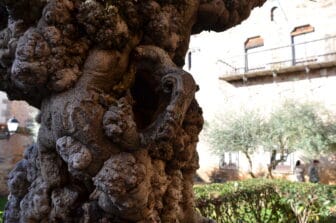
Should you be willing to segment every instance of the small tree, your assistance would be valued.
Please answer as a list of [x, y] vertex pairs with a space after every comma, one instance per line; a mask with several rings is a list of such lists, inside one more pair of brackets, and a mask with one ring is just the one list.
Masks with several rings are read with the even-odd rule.
[[253, 164], [252, 161], [251, 156], [258, 148], [261, 144], [261, 140], [260, 136], [263, 131], [263, 120], [257, 112], [244, 112], [240, 114], [230, 115], [229, 114], [227, 119], [218, 119], [208, 126], [207, 131], [208, 140], [212, 147], [213, 152], [219, 155], [221, 155], [225, 152], [239, 151], [243, 153], [247, 159], [249, 163], [250, 171], [250, 176], [255, 177], [252, 171]]
[[[334, 137], [336, 130], [335, 125], [330, 123], [326, 124], [321, 117], [324, 117], [327, 121], [329, 115], [321, 105], [314, 103], [300, 103], [293, 101], [287, 101], [278, 109], [273, 112], [270, 117], [265, 128], [266, 131], [262, 135], [265, 149], [271, 151], [270, 163], [268, 167], [269, 176], [272, 177], [272, 170], [280, 163], [286, 161], [289, 154], [295, 151], [302, 151], [305, 153], [309, 153], [314, 155], [328, 150], [335, 140]], [[280, 153], [280, 157], [276, 155]]]

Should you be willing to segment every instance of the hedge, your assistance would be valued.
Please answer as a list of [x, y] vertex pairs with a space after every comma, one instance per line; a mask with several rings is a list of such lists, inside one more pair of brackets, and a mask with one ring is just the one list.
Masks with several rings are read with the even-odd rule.
[[0, 223], [4, 222], [3, 221], [3, 211], [5, 207], [7, 200], [7, 198], [5, 197], [0, 197]]
[[336, 222], [336, 186], [330, 186], [318, 184], [289, 182], [290, 181], [253, 179], [248, 181], [230, 182], [223, 184], [214, 184], [198, 185], [194, 186], [197, 210], [204, 216], [214, 219], [217, 223], [254, 223], [258, 222], [263, 223], [296, 223], [319, 222], [324, 223]]

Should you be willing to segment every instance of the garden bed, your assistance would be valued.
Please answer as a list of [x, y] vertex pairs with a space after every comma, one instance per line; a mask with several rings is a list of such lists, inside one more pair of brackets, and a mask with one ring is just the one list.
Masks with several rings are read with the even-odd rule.
[[212, 184], [198, 185], [194, 186], [195, 192], [197, 210], [204, 216], [214, 219], [217, 223], [253, 223], [257, 222], [264, 223], [303, 223], [314, 222], [327, 223], [336, 222], [336, 186], [331, 186], [319, 184], [303, 183], [299, 183], [280, 180], [254, 180], [231, 182], [220, 184]]

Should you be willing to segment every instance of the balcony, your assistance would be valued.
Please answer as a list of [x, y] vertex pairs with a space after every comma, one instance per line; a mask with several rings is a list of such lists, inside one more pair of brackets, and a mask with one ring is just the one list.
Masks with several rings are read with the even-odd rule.
[[322, 38], [308, 41], [304, 41], [284, 46], [266, 49], [259, 48], [254, 48], [252, 52], [247, 50], [245, 54], [226, 59], [217, 60], [224, 65], [225, 69], [224, 73], [220, 79], [231, 83], [240, 82], [243, 84], [249, 81], [257, 81], [257, 79], [273, 79], [282, 75], [290, 75], [294, 76], [311, 73], [315, 70], [326, 68], [336, 67], [336, 36]]

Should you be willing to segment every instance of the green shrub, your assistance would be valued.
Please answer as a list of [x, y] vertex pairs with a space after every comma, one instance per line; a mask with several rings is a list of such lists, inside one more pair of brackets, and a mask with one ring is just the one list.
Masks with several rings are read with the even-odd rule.
[[7, 202], [7, 198], [3, 197], [0, 197], [0, 223], [3, 223], [3, 211]]
[[295, 183], [286, 181], [266, 180], [255, 180], [235, 182], [231, 182], [223, 184], [217, 184], [199, 185], [195, 186], [196, 202], [197, 209], [202, 215], [213, 219], [220, 223], [240, 222], [253, 223], [257, 222], [264, 223], [276, 223], [315, 222], [328, 223], [333, 222], [334, 215], [336, 211], [336, 193], [335, 186], [327, 186], [318, 184], [302, 183]]
[[301, 223], [312, 222], [336, 222], [336, 186], [330, 186], [321, 184], [301, 183], [295, 183], [283, 181], [275, 181], [275, 186], [277, 191], [285, 202], [290, 205], [296, 217], [297, 222]]
[[279, 195], [275, 190], [272, 184], [265, 181], [243, 181], [239, 182], [231, 182], [224, 184], [215, 184], [199, 186], [195, 186], [196, 198], [196, 204], [197, 208], [202, 215], [213, 219], [220, 223], [233, 223], [242, 222], [251, 223], [260, 222], [269, 223], [273, 222], [280, 223], [290, 223], [295, 218], [293, 213], [288, 205], [282, 201]]

